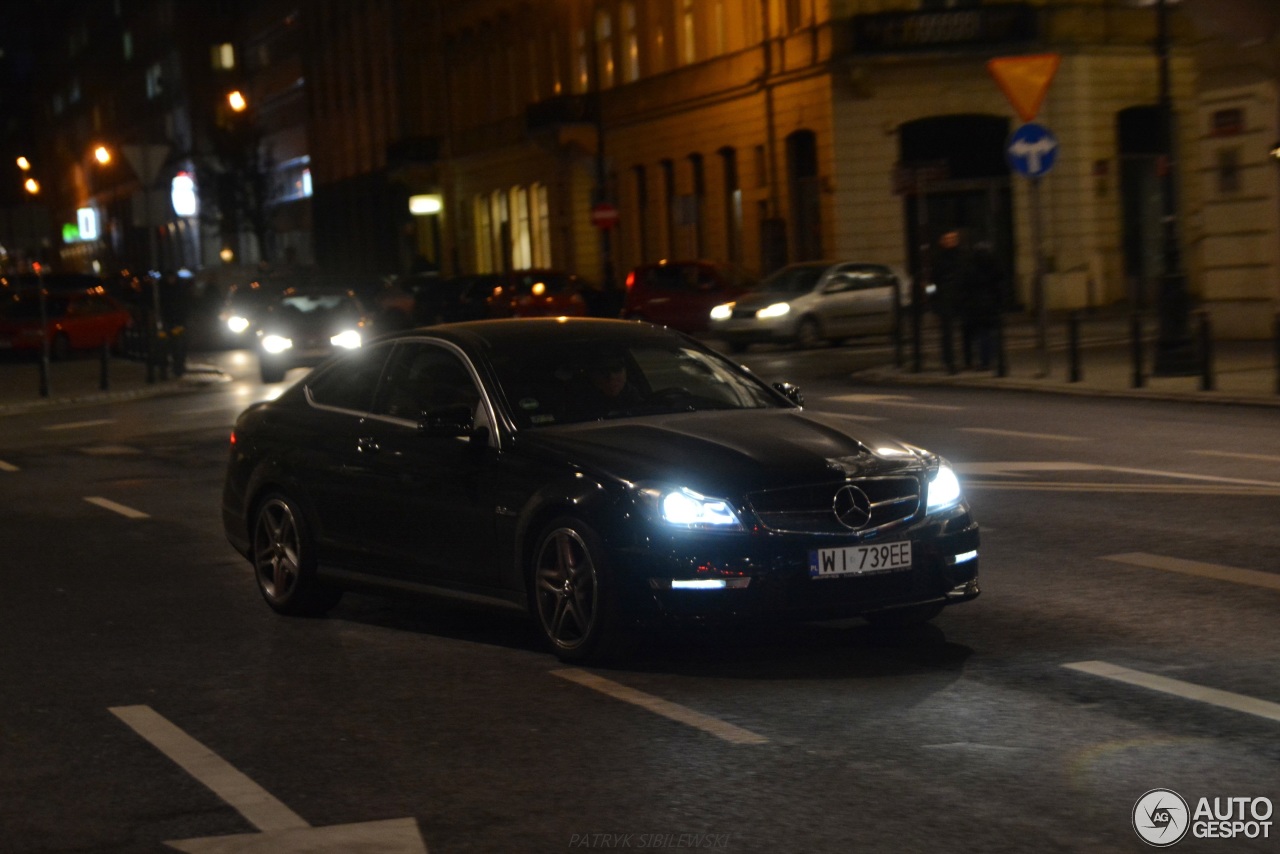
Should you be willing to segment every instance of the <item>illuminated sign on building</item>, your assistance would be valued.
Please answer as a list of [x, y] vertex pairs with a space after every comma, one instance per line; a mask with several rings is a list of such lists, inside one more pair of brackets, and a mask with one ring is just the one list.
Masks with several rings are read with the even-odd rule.
[[78, 239], [85, 241], [95, 240], [100, 236], [98, 214], [93, 208], [78, 208], [77, 214]]

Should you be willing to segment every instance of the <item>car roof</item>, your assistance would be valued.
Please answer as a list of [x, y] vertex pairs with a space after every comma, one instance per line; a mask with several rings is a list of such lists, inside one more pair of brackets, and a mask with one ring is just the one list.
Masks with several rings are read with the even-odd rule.
[[576, 317], [541, 317], [537, 318], [505, 318], [455, 322], [389, 333], [375, 340], [384, 341], [430, 336], [444, 339], [462, 346], [484, 348], [489, 342], [534, 347], [553, 339], [571, 340], [585, 338], [601, 338], [612, 343], [627, 344], [643, 341], [683, 336], [664, 327], [628, 320]]

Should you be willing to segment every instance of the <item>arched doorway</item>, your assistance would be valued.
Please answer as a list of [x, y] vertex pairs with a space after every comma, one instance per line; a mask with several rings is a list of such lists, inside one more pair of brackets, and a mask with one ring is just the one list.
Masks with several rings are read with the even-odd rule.
[[988, 242], [1008, 272], [1009, 289], [1005, 302], [1011, 307], [1016, 304], [1013, 227], [1010, 175], [1004, 151], [1010, 131], [1008, 118], [981, 114], [961, 114], [923, 118], [900, 125], [898, 189], [904, 198], [904, 213], [910, 271], [914, 278], [920, 267], [921, 249], [931, 249], [937, 235], [954, 228], [964, 231], [971, 242]]

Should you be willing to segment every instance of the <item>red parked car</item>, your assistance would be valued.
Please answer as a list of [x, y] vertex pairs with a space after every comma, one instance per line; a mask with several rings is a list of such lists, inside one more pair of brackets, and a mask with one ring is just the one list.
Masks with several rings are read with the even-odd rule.
[[748, 291], [755, 285], [755, 280], [733, 266], [707, 261], [664, 261], [635, 267], [625, 279], [626, 289], [622, 318], [651, 321], [687, 333], [703, 332], [708, 328], [710, 309]]
[[[105, 344], [117, 350], [121, 347], [125, 329], [134, 322], [130, 311], [121, 303], [106, 294], [102, 286], [72, 292], [45, 291], [45, 323], [43, 335], [48, 339], [51, 358], [64, 358], [74, 351], [100, 348]], [[0, 351], [38, 351], [42, 345], [40, 294], [39, 289], [24, 289], [4, 295], [0, 308]]]

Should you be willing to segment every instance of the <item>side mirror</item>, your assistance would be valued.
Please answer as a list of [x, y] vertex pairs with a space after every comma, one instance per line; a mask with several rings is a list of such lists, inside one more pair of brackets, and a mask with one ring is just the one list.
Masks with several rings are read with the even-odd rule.
[[797, 406], [803, 406], [803, 397], [801, 390], [798, 386], [788, 382], [777, 382], [773, 384], [773, 388], [791, 402]]
[[451, 406], [425, 412], [419, 422], [418, 431], [420, 435], [432, 437], [457, 437], [470, 435], [474, 428], [473, 412], [472, 407], [465, 405]]

